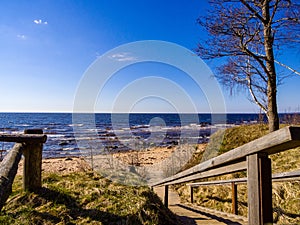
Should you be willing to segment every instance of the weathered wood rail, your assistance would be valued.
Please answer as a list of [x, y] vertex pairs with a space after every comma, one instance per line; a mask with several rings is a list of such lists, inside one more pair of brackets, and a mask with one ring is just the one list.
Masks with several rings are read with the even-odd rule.
[[[189, 182], [206, 178], [214, 177], [241, 171], [247, 171], [247, 179], [242, 182], [247, 182], [248, 190], [248, 225], [254, 225], [273, 224], [272, 195], [272, 185], [271, 162], [270, 158], [267, 156], [277, 153], [288, 150], [292, 148], [300, 146], [300, 127], [290, 126], [276, 131], [262, 137], [237, 148], [199, 164], [191, 168], [155, 183], [151, 184], [152, 187], [159, 186], [165, 186], [165, 205], [168, 205], [168, 189], [169, 185]], [[233, 195], [237, 197], [236, 190], [237, 192], [236, 183], [232, 183]], [[234, 202], [234, 209], [236, 207], [237, 202]], [[275, 179], [279, 175], [273, 175]], [[191, 197], [191, 201], [193, 201], [193, 197]]]
[[0, 210], [1, 210], [12, 191], [12, 185], [18, 169], [18, 165], [23, 154], [24, 158], [23, 181], [23, 189], [26, 191], [34, 191], [41, 187], [42, 155], [43, 143], [45, 143], [47, 139], [47, 135], [43, 135], [43, 131], [39, 129], [28, 129], [22, 134], [17, 135], [5, 134], [0, 134], [0, 141], [11, 142], [17, 142], [14, 146], [5, 156], [3, 160], [0, 164]]
[[[237, 189], [237, 185], [240, 184], [247, 184], [247, 179], [246, 177], [244, 178], [240, 178], [225, 180], [217, 180], [200, 182], [190, 183], [185, 184], [190, 187], [190, 202], [193, 203], [194, 201], [194, 189], [197, 187], [201, 186], [218, 185], [231, 185], [232, 189], [232, 213], [236, 215], [238, 215], [238, 204]], [[300, 180], [300, 170], [295, 170], [297, 171], [288, 172], [273, 174], [272, 177], [272, 182], [278, 182], [293, 181]]]

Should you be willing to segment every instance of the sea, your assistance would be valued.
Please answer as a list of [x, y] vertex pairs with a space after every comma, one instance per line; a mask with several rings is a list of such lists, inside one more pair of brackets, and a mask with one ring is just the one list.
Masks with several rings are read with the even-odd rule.
[[[210, 135], [220, 129], [236, 125], [257, 123], [262, 121], [266, 121], [266, 117], [262, 117], [258, 114], [206, 114], [182, 114], [152, 113], [148, 114], [144, 113], [118, 114], [101, 113], [91, 114], [53, 113], [0, 113], [0, 134], [18, 134], [23, 133], [27, 129], [42, 129], [47, 136], [47, 140], [43, 148], [43, 157], [48, 158], [89, 155], [93, 149], [93, 154], [100, 154], [103, 149], [114, 151], [124, 151], [155, 146], [167, 146], [177, 145], [185, 142], [202, 143], [208, 142]], [[14, 143], [0, 142], [0, 150], [9, 150]], [[284, 119], [284, 113], [279, 116]], [[3, 156], [5, 151], [0, 151]]]

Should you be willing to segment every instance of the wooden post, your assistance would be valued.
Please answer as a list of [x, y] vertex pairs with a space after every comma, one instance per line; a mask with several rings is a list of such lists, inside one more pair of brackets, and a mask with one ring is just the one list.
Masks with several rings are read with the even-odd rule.
[[[43, 143], [39, 142], [33, 142], [31, 143], [27, 143], [25, 144], [25, 148], [23, 152], [24, 158], [23, 180], [23, 189], [26, 191], [34, 191], [38, 189], [42, 186], [41, 178], [42, 164], [42, 155]], [[28, 129], [23, 132], [26, 134], [43, 134], [43, 131], [40, 129]]]
[[194, 188], [193, 186], [190, 186], [190, 199], [191, 203], [194, 203], [194, 192], [193, 194], [194, 190], [193, 192]]
[[0, 164], [0, 210], [1, 210], [12, 191], [12, 186], [15, 176], [17, 173], [19, 161], [20, 161], [22, 156], [22, 152], [24, 149], [22, 144], [19, 143], [14, 145], [14, 146], [8, 153]]
[[267, 154], [260, 153], [247, 156], [247, 169], [248, 179], [247, 183], [248, 187], [248, 225], [260, 225], [273, 224], [272, 205], [272, 187], [271, 162]]
[[164, 204], [167, 208], [168, 206], [168, 190], [169, 186], [167, 185], [163, 186], [165, 187], [164, 200]]
[[237, 184], [234, 182], [231, 183], [232, 189], [232, 213], [236, 215], [238, 215], [238, 206], [237, 191]]
[[255, 155], [251, 155], [247, 156], [247, 174], [248, 178], [247, 182], [248, 192], [248, 224], [251, 225], [261, 225], [260, 217], [260, 213], [261, 209], [260, 208], [260, 182], [259, 171], [258, 154], [253, 154]]
[[261, 194], [262, 216], [263, 225], [264, 224], [273, 224], [273, 216], [272, 195], [272, 173], [271, 160], [272, 159], [268, 158], [268, 155], [264, 155], [264, 156], [260, 158], [260, 170], [261, 174], [260, 178], [261, 188], [260, 187]]

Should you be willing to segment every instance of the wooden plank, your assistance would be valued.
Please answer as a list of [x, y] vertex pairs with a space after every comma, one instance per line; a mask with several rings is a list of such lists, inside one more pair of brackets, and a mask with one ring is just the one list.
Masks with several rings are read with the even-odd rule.
[[226, 185], [226, 184], [230, 185], [232, 183], [245, 183], [247, 182], [247, 178], [245, 177], [246, 178], [241, 178], [225, 180], [217, 180], [201, 182], [189, 183], [185, 185], [189, 186], [193, 186], [193, 187], [210, 185]]
[[[38, 142], [30, 142], [32, 143], [28, 143], [24, 144], [25, 148], [23, 152], [24, 158], [23, 180], [23, 189], [26, 191], [34, 191], [38, 189], [42, 186], [41, 178], [42, 164], [42, 154], [43, 144]], [[32, 130], [24, 130], [25, 134], [39, 133], [39, 134], [43, 133], [43, 131], [39, 129], [36, 129]]]
[[272, 196], [271, 166], [271, 160], [269, 159], [267, 154], [259, 153], [260, 154], [255, 154], [247, 157], [248, 167], [247, 172], [248, 170], [248, 217], [249, 225], [254, 225], [273, 224]]
[[[198, 210], [199, 211], [205, 214], [205, 212], [218, 217], [220, 218], [227, 219], [230, 221], [223, 222], [219, 221], [215, 223], [217, 224], [238, 224], [242, 225], [243, 224], [247, 224], [248, 220], [247, 218], [242, 216], [236, 215], [229, 213], [213, 209], [208, 208], [193, 204], [194, 205], [192, 205], [188, 203], [180, 203], [179, 206], [181, 206], [192, 211]], [[210, 225], [211, 220], [206, 220], [205, 218], [199, 217], [200, 221], [199, 219], [200, 224], [206, 225]]]
[[[247, 166], [246, 162], [241, 162], [218, 168], [207, 171], [202, 172], [198, 174], [196, 174], [179, 179], [178, 179], [174, 181], [163, 183], [163, 185], [170, 185], [180, 183], [188, 182], [194, 180], [212, 177], [216, 176], [223, 175], [235, 172], [246, 170]], [[160, 184], [156, 186], [162, 186]]]
[[296, 170], [296, 171], [287, 172], [279, 173], [272, 175], [272, 181], [275, 182], [280, 182], [293, 181], [300, 180], [300, 170]]
[[265, 156], [260, 156], [259, 161], [260, 182], [260, 192], [261, 208], [262, 210], [261, 215], [262, 219], [261, 217], [262, 224], [273, 224], [273, 218], [272, 197], [272, 174], [271, 163], [271, 159], [269, 159], [267, 155], [263, 155]]
[[193, 203], [194, 203], [194, 187], [192, 186], [190, 186], [190, 202]]
[[1, 210], [12, 191], [12, 186], [16, 173], [17, 173], [19, 161], [21, 160], [22, 152], [24, 148], [22, 144], [15, 144], [14, 146], [7, 154], [4, 158], [0, 165], [0, 210]]
[[0, 141], [7, 142], [25, 143], [37, 143], [35, 142], [41, 143], [45, 143], [47, 139], [47, 137], [46, 135], [34, 134], [0, 134]]
[[169, 195], [168, 190], [169, 186], [167, 185], [165, 185], [164, 188], [165, 189], [164, 192], [164, 204], [167, 208], [168, 206], [168, 199]]
[[293, 178], [300, 177], [300, 170], [297, 170], [289, 172], [278, 173], [273, 175], [272, 178], [275, 180], [285, 178]]
[[[211, 181], [201, 182], [189, 183], [185, 185], [190, 186], [191, 186], [195, 187], [205, 185], [220, 185], [231, 184], [232, 182], [240, 184], [243, 183], [247, 183], [247, 178], [245, 177], [246, 178], [241, 178], [225, 180], [215, 180]], [[289, 181], [298, 180], [300, 179], [300, 170], [295, 170], [297, 171], [286, 172], [274, 174], [272, 176], [272, 181], [275, 182]]]
[[180, 179], [184, 177], [190, 176], [194, 174], [202, 172], [218, 167], [229, 164], [233, 162], [240, 162], [246, 160], [246, 156], [257, 153], [262, 152], [269, 154], [273, 154], [289, 149], [300, 146], [300, 127], [293, 127], [289, 126], [276, 131], [271, 133], [237, 148], [227, 152], [214, 158], [210, 159], [191, 168], [181, 172], [173, 176], [166, 178], [159, 182], [152, 184], [152, 186], [157, 186], [162, 184]]
[[247, 182], [248, 188], [248, 224], [251, 225], [262, 225], [261, 222], [261, 218], [260, 214], [261, 210], [260, 199], [260, 186], [259, 167], [259, 163], [258, 154], [254, 154], [247, 157], [248, 167], [247, 173], [248, 179], [248, 184]]
[[232, 213], [236, 215], [238, 215], [238, 201], [237, 197], [238, 199], [237, 192], [237, 184], [233, 182], [231, 183], [232, 191]]

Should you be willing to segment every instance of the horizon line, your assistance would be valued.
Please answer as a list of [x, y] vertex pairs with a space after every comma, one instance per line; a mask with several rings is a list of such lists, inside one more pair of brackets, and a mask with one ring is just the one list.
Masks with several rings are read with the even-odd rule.
[[[33, 113], [31, 114], [38, 113], [55, 113], [60, 114], [58, 113], [79, 114], [266, 114], [262, 112], [195, 112], [197, 113], [193, 112], [109, 112], [105, 111], [89, 112], [82, 112], [62, 111], [13, 111], [0, 111], [0, 113]], [[299, 112], [293, 111], [295, 112], [278, 112], [278, 114], [289, 114], [300, 113], [300, 110]]]

